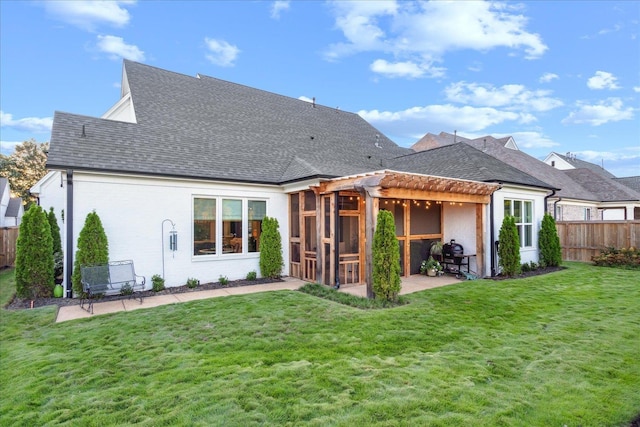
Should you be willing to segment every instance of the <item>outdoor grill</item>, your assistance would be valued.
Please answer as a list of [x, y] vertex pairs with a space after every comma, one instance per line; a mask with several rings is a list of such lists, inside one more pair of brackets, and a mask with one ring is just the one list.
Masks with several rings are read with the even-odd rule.
[[453, 239], [448, 243], [443, 245], [442, 249], [442, 253], [443, 259], [452, 259], [454, 264], [459, 267], [463, 261], [462, 255], [464, 255], [464, 251], [463, 246], [457, 243]]

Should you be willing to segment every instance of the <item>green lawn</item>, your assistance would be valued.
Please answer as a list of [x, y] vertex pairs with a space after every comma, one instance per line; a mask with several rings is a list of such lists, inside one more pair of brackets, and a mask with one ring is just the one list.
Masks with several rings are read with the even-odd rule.
[[[15, 312], [0, 310], [0, 425], [147, 425], [256, 426], [260, 425], [319, 426], [627, 426], [640, 411], [640, 279], [638, 271], [611, 269], [573, 263], [564, 271], [528, 279], [501, 281], [470, 281], [406, 296], [410, 304], [390, 309], [360, 310], [299, 292], [285, 291], [219, 298], [54, 324], [55, 307]], [[13, 287], [10, 271], [0, 274], [1, 287]], [[5, 303], [9, 292], [2, 290], [0, 303]]]

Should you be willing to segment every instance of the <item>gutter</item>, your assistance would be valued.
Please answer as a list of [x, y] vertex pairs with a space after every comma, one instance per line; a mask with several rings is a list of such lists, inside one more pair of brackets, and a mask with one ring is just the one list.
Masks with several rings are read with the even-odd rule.
[[553, 207], [553, 216], [555, 221], [557, 221], [557, 205], [562, 199], [562, 197], [560, 197], [554, 202]]

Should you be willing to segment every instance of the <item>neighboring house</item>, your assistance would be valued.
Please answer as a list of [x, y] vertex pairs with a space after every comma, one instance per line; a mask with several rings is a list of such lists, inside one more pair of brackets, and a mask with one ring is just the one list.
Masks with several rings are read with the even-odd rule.
[[578, 159], [576, 154], [569, 152], [564, 155], [552, 152], [543, 160], [544, 163], [561, 170], [584, 169], [588, 169], [602, 176], [609, 178], [615, 178], [615, 176], [601, 166], [585, 161]]
[[0, 176], [0, 227], [17, 227], [20, 225], [22, 217], [24, 213], [24, 206], [20, 197], [11, 197], [10, 190], [10, 185], [8, 179]]
[[[558, 189], [548, 195], [546, 209], [559, 221], [578, 220], [631, 219], [636, 218], [640, 205], [640, 193], [620, 185], [610, 173], [596, 165], [576, 159], [572, 156], [547, 156], [548, 162], [555, 162], [553, 166], [537, 159], [519, 150], [513, 138], [507, 137], [497, 139], [489, 136], [471, 139], [443, 132], [438, 135], [428, 134], [411, 147], [416, 150], [426, 149], [452, 144], [454, 140], [466, 143], [546, 183], [551, 187]], [[577, 170], [590, 172], [574, 172]]]
[[[283, 244], [284, 274], [330, 285], [371, 283], [373, 234], [379, 208], [394, 211], [404, 276], [417, 273], [432, 241], [454, 239], [465, 246], [465, 254], [473, 254], [472, 270], [482, 276], [491, 274], [496, 227], [507, 204], [513, 213], [521, 210], [525, 254], [537, 261], [536, 240], [545, 195], [553, 191], [550, 186], [464, 145], [427, 156], [396, 145], [358, 115], [201, 75], [192, 77], [124, 60], [120, 101], [101, 118], [55, 112], [47, 164], [49, 173], [31, 189], [43, 207], [63, 213], [61, 231], [65, 245], [66, 296], [70, 296], [70, 279], [77, 240], [87, 214], [96, 210], [108, 236], [110, 259], [133, 259], [138, 275], [163, 274], [167, 286], [181, 286], [191, 277], [202, 282], [244, 278], [251, 270], [259, 272], [261, 223], [266, 215], [278, 220]], [[169, 231], [178, 232], [177, 248], [169, 247]], [[497, 166], [494, 174], [481, 168], [490, 162]], [[462, 153], [472, 160], [462, 161]]]

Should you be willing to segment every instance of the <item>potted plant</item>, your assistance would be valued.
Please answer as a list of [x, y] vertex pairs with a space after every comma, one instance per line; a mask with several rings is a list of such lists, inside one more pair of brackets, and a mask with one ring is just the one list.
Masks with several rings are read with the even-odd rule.
[[420, 270], [421, 274], [425, 274], [431, 277], [435, 276], [442, 271], [442, 267], [440, 263], [433, 258], [431, 255], [427, 260], [423, 260], [421, 264]]
[[432, 243], [430, 249], [430, 255], [438, 257], [442, 255], [443, 245], [442, 241], [438, 240], [433, 242]]

